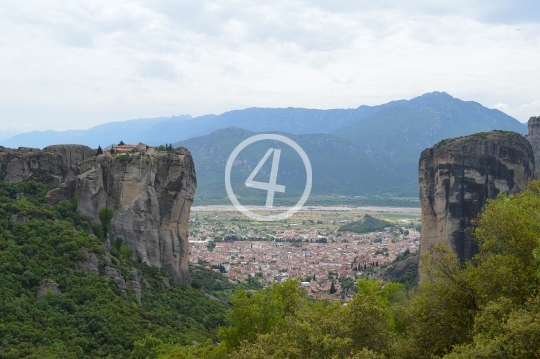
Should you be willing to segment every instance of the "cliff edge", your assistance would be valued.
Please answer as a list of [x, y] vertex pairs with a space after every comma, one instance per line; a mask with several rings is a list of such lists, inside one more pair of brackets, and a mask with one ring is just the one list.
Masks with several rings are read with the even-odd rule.
[[[531, 117], [528, 122], [528, 135], [526, 136], [532, 147], [535, 158], [535, 167], [536, 171], [540, 171], [540, 116], [535, 117]], [[540, 176], [536, 172], [535, 177], [537, 178]]]
[[110, 238], [122, 238], [124, 243], [132, 248], [132, 259], [141, 261], [155, 267], [165, 269], [167, 273], [180, 282], [189, 285], [191, 281], [188, 269], [188, 221], [197, 183], [194, 165], [190, 152], [184, 148], [179, 148], [171, 152], [158, 152], [152, 156], [139, 152], [120, 155], [103, 154], [96, 157], [95, 151], [84, 145], [56, 145], [47, 147], [42, 150], [29, 148], [10, 149], [0, 148], [0, 168], [6, 182], [18, 182], [32, 180], [47, 184], [51, 189], [47, 195], [47, 200], [51, 205], [78, 195], [78, 212], [92, 224], [99, 223], [97, 215], [99, 209], [107, 207], [114, 211], [110, 232]]
[[487, 199], [495, 199], [500, 192], [516, 193], [524, 190], [534, 174], [535, 160], [532, 147], [525, 137], [517, 133], [504, 131], [493, 131], [459, 138], [444, 140], [422, 152], [419, 162], [419, 186], [422, 222], [421, 241], [421, 254], [425, 253], [430, 246], [441, 244], [450, 247], [463, 262], [478, 252], [478, 247], [471, 234], [467, 229], [471, 222], [483, 208]]

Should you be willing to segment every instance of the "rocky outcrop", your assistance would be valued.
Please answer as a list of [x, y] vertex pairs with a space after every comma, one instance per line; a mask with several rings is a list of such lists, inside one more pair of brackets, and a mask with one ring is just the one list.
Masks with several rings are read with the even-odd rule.
[[469, 259], [477, 252], [478, 248], [469, 230], [471, 222], [483, 208], [488, 198], [493, 199], [501, 192], [512, 193], [523, 191], [533, 176], [535, 167], [532, 147], [525, 137], [517, 133], [502, 131], [494, 131], [455, 139], [445, 140], [422, 152], [419, 163], [419, 184], [422, 220], [421, 243], [421, 254], [427, 252], [430, 246], [440, 244], [450, 247], [462, 261]]
[[136, 298], [140, 305], [141, 302], [141, 297], [143, 285], [143, 277], [142, 272], [136, 269], [132, 269], [132, 272], [134, 279], [131, 283], [133, 294]]
[[532, 147], [535, 159], [535, 168], [537, 172], [535, 175], [538, 179], [540, 176], [538, 172], [540, 169], [540, 116], [537, 117], [531, 117], [528, 122], [528, 132], [527, 139], [530, 143]]
[[105, 266], [105, 273], [108, 277], [112, 279], [119, 289], [124, 290], [127, 288], [125, 278], [123, 277], [118, 269], [109, 266]]
[[77, 265], [79, 269], [83, 270], [88, 273], [94, 275], [99, 275], [99, 261], [97, 256], [93, 253], [86, 251], [88, 250], [82, 249], [82, 252], [85, 257], [85, 259], [77, 262]]
[[[376, 273], [374, 277], [382, 279], [386, 281], [398, 282], [404, 276], [408, 269], [412, 266], [418, 266], [419, 262], [419, 255], [415, 255], [407, 258], [403, 260], [392, 264]], [[413, 270], [416, 272], [416, 269]]]
[[[196, 186], [196, 177], [192, 156], [186, 148], [179, 148], [172, 152], [159, 152], [152, 156], [136, 153], [119, 156], [112, 156], [107, 154], [96, 156], [94, 151], [88, 147], [77, 145], [56, 145], [40, 149], [19, 148], [18, 150], [0, 149], [0, 168], [7, 182], [17, 182], [33, 180], [48, 184], [51, 189], [47, 195], [47, 199], [51, 205], [78, 195], [78, 212], [93, 224], [100, 223], [97, 214], [99, 209], [107, 207], [114, 211], [110, 232], [110, 238], [122, 238], [124, 243], [132, 248], [132, 258], [163, 269], [177, 281], [190, 285], [190, 276], [188, 270], [188, 220]], [[91, 266], [82, 268], [93, 271], [93, 262]]]
[[47, 293], [51, 293], [55, 295], [57, 295], [61, 294], [61, 292], [57, 283], [53, 280], [49, 279], [45, 279], [38, 291], [36, 297], [39, 300], [44, 298]]
[[17, 150], [13, 150], [5, 149], [0, 152], [0, 163], [1, 169], [4, 174], [5, 181], [10, 182], [20, 182], [33, 179], [39, 182], [47, 184], [52, 187], [58, 186], [66, 179], [80, 173], [80, 165], [85, 161], [91, 158], [95, 152], [87, 146], [77, 145], [65, 145], [61, 146], [51, 146], [47, 147], [42, 150], [22, 147]]

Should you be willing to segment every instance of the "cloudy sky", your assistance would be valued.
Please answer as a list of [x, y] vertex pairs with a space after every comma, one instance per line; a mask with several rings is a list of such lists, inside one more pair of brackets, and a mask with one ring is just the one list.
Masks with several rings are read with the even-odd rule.
[[87, 1], [28, 0], [24, 1], [1, 1], [0, 7], [0, 124], [5, 131], [85, 129], [104, 122], [185, 114], [194, 116], [256, 106], [272, 107], [351, 108], [362, 104], [373, 105], [399, 99], [407, 99], [432, 91], [445, 91], [458, 98], [477, 101], [488, 107], [497, 108], [523, 121], [540, 112], [540, 2], [536, 0], [479, 0], [429, 1], [318, 0], [282, 1], [205, 0]]

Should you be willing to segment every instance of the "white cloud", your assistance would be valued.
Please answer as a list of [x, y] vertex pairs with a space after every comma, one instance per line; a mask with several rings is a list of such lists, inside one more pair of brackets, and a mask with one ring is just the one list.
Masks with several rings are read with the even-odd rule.
[[535, 108], [540, 108], [540, 100], [535, 100], [537, 101], [533, 101], [527, 104], [523, 104], [519, 107], [522, 108], [530, 109]]
[[287, 106], [324, 108], [357, 106], [413, 97], [429, 91], [442, 90], [460, 98], [491, 104], [523, 121], [533, 115], [530, 108], [519, 105], [534, 103], [540, 72], [536, 59], [540, 57], [540, 11], [536, 1], [471, 1], [394, 1], [377, 2], [362, 0], [325, 1], [315, 0], [257, 2], [241, 0], [208, 1], [192, 0], [177, 1], [169, 0], [71, 3], [52, 0], [48, 2], [32, 1], [0, 5], [0, 123], [34, 124], [38, 129], [86, 128], [106, 121], [187, 113], [197, 115], [253, 106]]

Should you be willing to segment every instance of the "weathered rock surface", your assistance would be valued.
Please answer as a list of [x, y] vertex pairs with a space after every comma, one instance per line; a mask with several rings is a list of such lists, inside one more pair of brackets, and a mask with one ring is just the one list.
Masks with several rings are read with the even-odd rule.
[[494, 131], [455, 139], [446, 140], [422, 152], [419, 163], [419, 184], [422, 219], [421, 246], [421, 255], [429, 250], [429, 246], [441, 244], [450, 247], [463, 262], [476, 254], [478, 249], [470, 231], [466, 230], [470, 226], [472, 221], [483, 208], [488, 198], [493, 199], [501, 192], [516, 193], [524, 190], [534, 174], [534, 157], [531, 145], [524, 136], [511, 132]]
[[109, 266], [105, 266], [105, 274], [112, 279], [119, 289], [124, 290], [127, 288], [125, 278], [123, 277], [118, 269]]
[[78, 268], [83, 270], [90, 274], [97, 275], [99, 275], [99, 262], [97, 256], [93, 253], [86, 251], [88, 250], [82, 249], [82, 251], [85, 256], [85, 260], [81, 261], [78, 261], [77, 264]]
[[136, 269], [132, 269], [132, 273], [134, 277], [134, 279], [131, 283], [134, 296], [136, 297], [140, 305], [141, 302], [141, 297], [143, 284], [143, 280], [145, 283], [146, 281], [143, 277], [142, 272]]
[[534, 177], [540, 177], [538, 173], [540, 169], [540, 116], [537, 117], [531, 117], [528, 122], [528, 135], [526, 136], [532, 147], [535, 159], [535, 168], [537, 172]]
[[58, 145], [46, 147], [42, 150], [25, 148], [13, 149], [0, 149], [0, 168], [7, 182], [17, 182], [33, 180], [48, 184], [52, 189], [47, 196], [49, 203], [54, 204], [77, 195], [79, 200], [78, 212], [92, 223], [99, 223], [97, 215], [99, 209], [106, 207], [114, 210], [110, 233], [110, 238], [122, 238], [124, 243], [132, 248], [132, 259], [139, 259], [152, 266], [163, 268], [177, 281], [189, 285], [190, 279], [188, 268], [188, 224], [189, 214], [196, 187], [196, 177], [192, 156], [186, 148], [179, 148], [172, 152], [159, 152], [154, 156], [144, 156], [139, 153], [132, 154], [122, 160], [117, 157], [106, 155], [95, 156], [95, 151], [86, 146], [76, 145]]
[[62, 294], [57, 283], [53, 280], [49, 279], [45, 279], [38, 291], [36, 297], [39, 300], [44, 298], [47, 292], [50, 292], [56, 295]]
[[61, 185], [62, 181], [71, 176], [76, 176], [80, 171], [80, 164], [94, 155], [94, 151], [87, 146], [77, 145], [64, 145], [60, 146], [51, 146], [47, 147], [42, 150], [22, 147], [17, 150], [4, 150], [0, 151], [0, 162], [1, 168], [5, 176], [5, 181], [10, 182], [20, 182], [33, 179], [39, 182], [45, 183], [52, 187]]
[[407, 258], [404, 260], [392, 264], [376, 273], [376, 278], [380, 278], [389, 281], [397, 282], [400, 278], [401, 279], [406, 272], [408, 268], [414, 265], [418, 266], [420, 255], [416, 255]]

